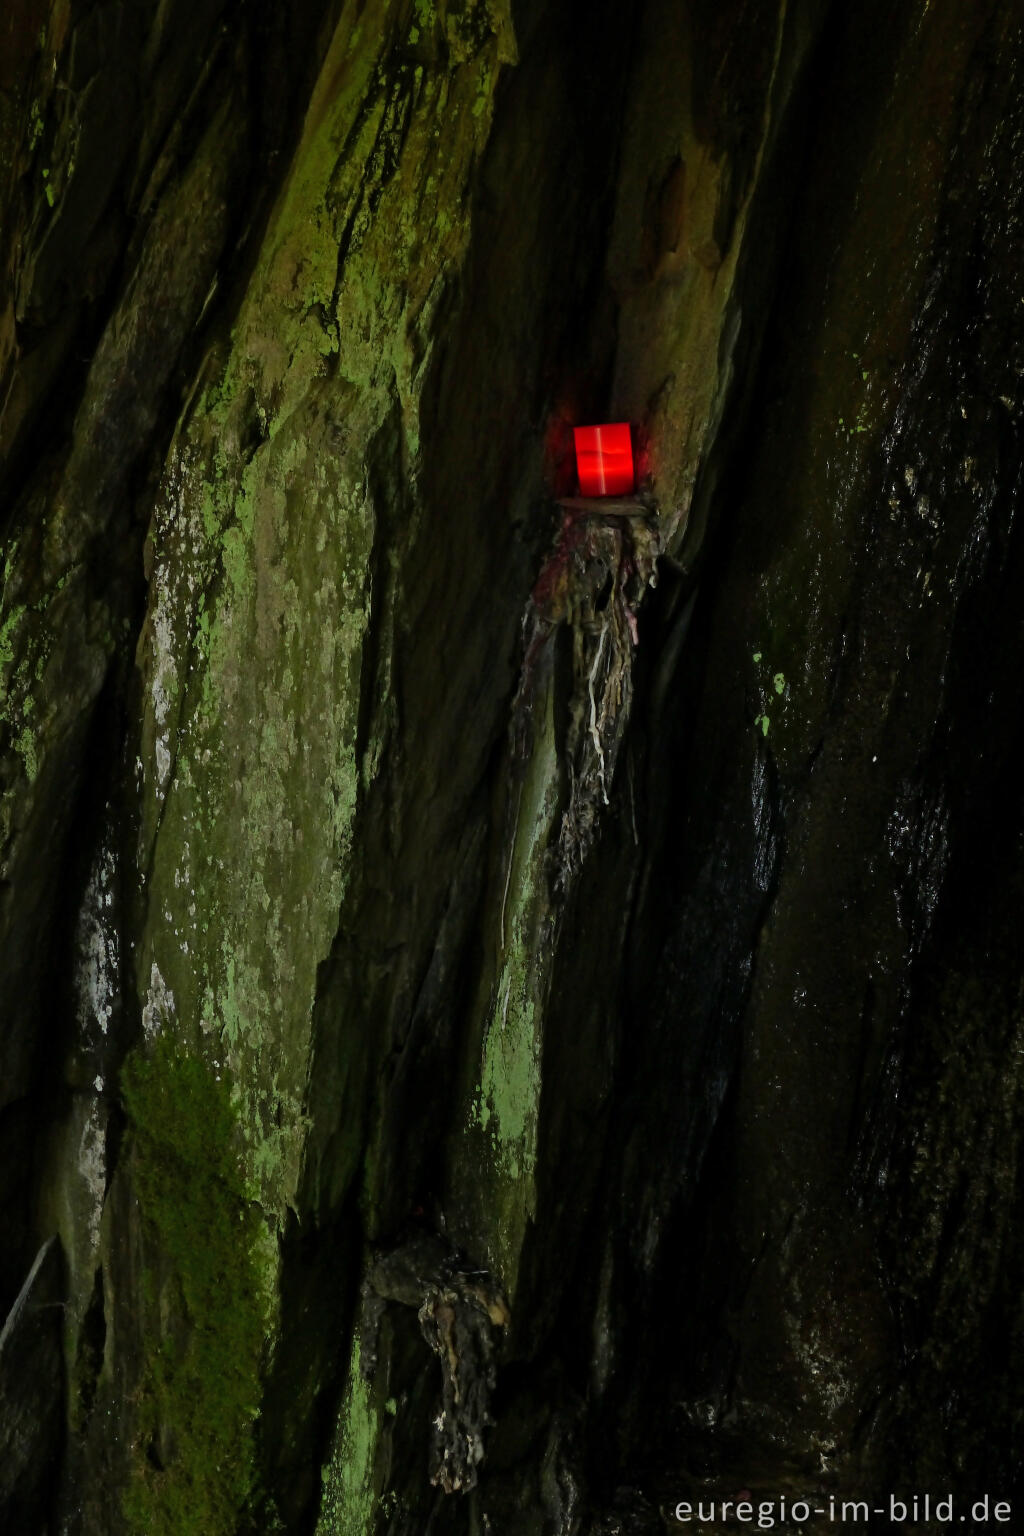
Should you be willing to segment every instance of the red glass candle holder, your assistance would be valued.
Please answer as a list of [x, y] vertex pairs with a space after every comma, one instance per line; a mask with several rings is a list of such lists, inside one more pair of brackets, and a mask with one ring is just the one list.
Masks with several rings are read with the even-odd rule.
[[628, 422], [593, 426], [577, 427], [573, 429], [581, 496], [590, 497], [631, 495], [635, 489], [635, 478], [630, 427]]

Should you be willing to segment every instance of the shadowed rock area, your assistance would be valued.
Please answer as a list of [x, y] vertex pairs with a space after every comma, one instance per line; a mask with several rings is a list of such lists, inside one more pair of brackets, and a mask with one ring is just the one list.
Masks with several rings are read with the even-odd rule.
[[[635, 8], [545, 0], [16, 1], [0, 20], [0, 1426], [0, 1529], [12, 1536], [650, 1536], [667, 1529], [806, 1528], [780, 1506], [866, 1500], [875, 1530], [934, 1531], [914, 1496], [951, 1497], [959, 1530], [988, 1530], [973, 1501], [1024, 1509], [1021, 1153], [1024, 1026], [1022, 415], [1024, 411], [1024, 5], [991, 1], [645, 0]], [[574, 505], [573, 424], [630, 420], [639, 497]]]

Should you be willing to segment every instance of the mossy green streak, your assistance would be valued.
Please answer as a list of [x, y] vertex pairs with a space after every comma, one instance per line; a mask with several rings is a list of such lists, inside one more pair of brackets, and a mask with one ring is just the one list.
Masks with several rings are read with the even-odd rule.
[[139, 1428], [135, 1474], [123, 1502], [129, 1529], [152, 1536], [226, 1535], [236, 1529], [238, 1513], [252, 1496], [255, 1483], [253, 1426], [260, 1398], [260, 1368], [269, 1310], [266, 1276], [260, 1261], [262, 1219], [249, 1198], [241, 1170], [237, 1119], [228, 1084], [201, 1058], [184, 1054], [163, 1036], [151, 1054], [131, 1057], [123, 1075], [123, 1096], [129, 1119], [132, 1177], [142, 1217], [144, 1245], [143, 1304], [150, 1313], [139, 1390]]

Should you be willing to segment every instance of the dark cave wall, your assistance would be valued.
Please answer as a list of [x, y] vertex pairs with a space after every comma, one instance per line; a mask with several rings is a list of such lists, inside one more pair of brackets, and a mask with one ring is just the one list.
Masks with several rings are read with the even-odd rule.
[[[696, 1486], [901, 1488], [1019, 1486], [1013, 1438], [1021, 1407], [1010, 1362], [1020, 1314], [1004, 1288], [1017, 1269], [1018, 1077], [1012, 1042], [1020, 975], [1003, 935], [1016, 903], [1019, 798], [1009, 786], [1017, 740], [1019, 422], [1017, 401], [1020, 325], [1007, 275], [1017, 269], [1019, 15], [949, 8], [879, 45], [879, 18], [869, 10], [831, 22], [810, 112], [817, 127], [751, 413], [748, 463], [729, 474], [677, 683], [679, 791], [651, 908], [678, 892], [641, 1036], [641, 1064], [617, 1130], [644, 1151], [604, 1227], [630, 1232], [617, 1337], [640, 1310], [648, 1333], [626, 1395], [632, 1455], [645, 1462], [651, 1424], [670, 1424], [660, 1455], [687, 1465]], [[641, 908], [633, 951], [636, 996], [655, 962]]]
[[[13, 1452], [0, 1496], [29, 1530], [604, 1533], [661, 1529], [659, 1510], [696, 1491], [1017, 1490], [1019, 949], [1020, 811], [1013, 779], [1019, 723], [1019, 7], [650, 4], [629, 26], [615, 7], [384, 4], [293, 9], [76, 7], [11, 11], [2, 48], [4, 497], [2, 935], [4, 1301], [11, 1307], [44, 1241], [58, 1233], [38, 1283], [62, 1292], [62, 1382], [44, 1399], [24, 1389], [27, 1357], [54, 1378], [52, 1328], [0, 1352], [0, 1395]], [[635, 420], [655, 518], [562, 523], [552, 504], [573, 420]], [[446, 1307], [466, 1403], [437, 1419]]]

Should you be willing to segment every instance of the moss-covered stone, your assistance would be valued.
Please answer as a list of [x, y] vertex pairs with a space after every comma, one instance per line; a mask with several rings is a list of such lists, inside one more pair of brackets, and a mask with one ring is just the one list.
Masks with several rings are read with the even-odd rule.
[[264, 1259], [263, 1224], [243, 1172], [238, 1123], [228, 1080], [198, 1056], [188, 1054], [167, 1035], [149, 1051], [136, 1054], [126, 1065], [121, 1086], [129, 1122], [131, 1171], [142, 1223], [145, 1264], [140, 1302], [146, 1322], [142, 1333], [133, 1478], [123, 1498], [129, 1530], [177, 1536], [201, 1530], [211, 1536], [233, 1533], [256, 1488], [254, 1429], [260, 1402], [260, 1372], [272, 1302]]
[[513, 1301], [524, 1234], [535, 1209], [535, 1167], [546, 1003], [550, 984], [550, 971], [539, 958], [550, 939], [553, 917], [551, 890], [552, 860], [563, 808], [564, 772], [559, 755], [553, 664], [554, 645], [549, 641], [532, 682], [528, 729], [532, 739], [528, 761], [521, 766], [521, 784], [512, 787], [511, 832], [499, 885], [492, 894], [497, 945], [478, 992], [480, 1044], [467, 1055], [467, 1068], [479, 1070], [467, 1083], [463, 1124], [451, 1148], [452, 1201], [462, 1241], [488, 1263]]
[[228, 348], [209, 362], [210, 380], [189, 412], [168, 466], [151, 534], [152, 598], [139, 655], [147, 686], [141, 766], [144, 779], [142, 863], [149, 868], [147, 927], [138, 962], [145, 1007], [172, 1007], [175, 1018], [221, 1040], [236, 1083], [250, 1169], [267, 1210], [280, 1213], [294, 1197], [305, 1138], [303, 1108], [317, 967], [327, 956], [346, 888], [362, 766], [357, 755], [364, 640], [375, 595], [371, 573], [379, 515], [366, 467], [372, 444], [398, 406], [405, 478], [414, 485], [419, 447], [418, 410], [434, 310], [464, 251], [468, 232], [465, 186], [490, 120], [468, 110], [510, 49], [507, 17], [495, 10], [474, 49], [447, 67], [412, 70], [389, 53], [395, 6], [358, 22], [346, 11], [333, 39], [297, 152]]
[[376, 1463], [382, 1415], [393, 1416], [396, 1405], [389, 1399], [383, 1405], [378, 1401], [374, 1385], [364, 1379], [361, 1370], [361, 1341], [357, 1330], [354, 1335], [345, 1397], [336, 1425], [330, 1457], [322, 1471], [323, 1492], [316, 1536], [371, 1536], [375, 1529], [380, 1498], [380, 1479]]
[[[1019, 1477], [1020, 1397], [1004, 1363], [1019, 1336], [1019, 945], [999, 956], [974, 911], [1020, 910], [1019, 887], [998, 865], [1019, 858], [1020, 339], [1017, 306], [1021, 43], [1009, 7], [652, 0], [638, 8], [625, 68], [621, 6], [519, 4], [521, 69], [505, 0], [366, 0], [360, 7], [252, 0], [212, 39], [222, 0], [167, 3], [50, 8], [24, 0], [0, 74], [0, 274], [18, 257], [17, 291], [0, 296], [0, 437], [18, 442], [0, 610], [0, 1047], [0, 1213], [27, 1255], [56, 1228], [70, 1271], [60, 1299], [70, 1393], [65, 1488], [35, 1524], [77, 1535], [285, 1528], [338, 1533], [658, 1529], [660, 1493], [622, 1488], [633, 1467], [720, 1468], [727, 1488], [913, 1468], [922, 1487], [955, 1469], [992, 1488]], [[415, 1322], [423, 1287], [374, 1342], [351, 1321], [368, 1255], [412, 1228], [494, 1272], [512, 1294], [514, 1319], [478, 1407], [479, 1480], [432, 1479], [436, 1380]], [[520, 623], [551, 521], [540, 465], [546, 412], [567, 421], [629, 415], [661, 512], [582, 525], [535, 585], [519, 695]], [[101, 977], [115, 1023], [82, 1022], [65, 978], [76, 914], [111, 895]], [[304, 125], [265, 86], [284, 38], [300, 40]], [[445, 1390], [464, 1392], [465, 1334], [444, 1321]], [[138, 57], [145, 123], [107, 87]], [[176, 127], [174, 80], [147, 92], [165, 59], [196, 88]], [[89, 882], [110, 816], [111, 889]], [[39, 1042], [58, 1041], [65, 1074], [55, 1093]], [[3, 1253], [0, 1288], [15, 1295], [25, 1270]], [[111, 1086], [126, 1048], [123, 1117]]]

